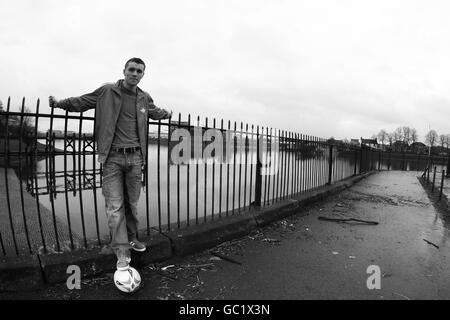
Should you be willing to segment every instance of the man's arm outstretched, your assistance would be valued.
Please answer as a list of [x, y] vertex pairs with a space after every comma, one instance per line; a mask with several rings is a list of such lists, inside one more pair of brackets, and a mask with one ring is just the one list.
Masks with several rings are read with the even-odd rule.
[[149, 102], [148, 107], [148, 114], [151, 119], [158, 120], [169, 119], [172, 115], [173, 112], [162, 108], [157, 107], [154, 103], [152, 98], [148, 95], [147, 94], [148, 102]]
[[66, 99], [58, 100], [53, 96], [49, 96], [49, 104], [51, 108], [60, 108], [66, 110], [70, 112], [83, 112], [87, 110], [95, 108], [99, 97], [103, 91], [103, 86], [90, 93], [77, 97], [71, 97]]

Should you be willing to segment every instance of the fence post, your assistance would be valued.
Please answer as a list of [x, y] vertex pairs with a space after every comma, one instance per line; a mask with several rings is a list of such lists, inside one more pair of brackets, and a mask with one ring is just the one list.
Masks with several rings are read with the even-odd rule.
[[381, 163], [381, 149], [379, 152], [378, 167], [378, 171], [380, 171]]
[[255, 206], [260, 207], [261, 205], [262, 184], [262, 177], [261, 172], [262, 164], [260, 154], [261, 150], [260, 149], [260, 142], [259, 129], [259, 125], [257, 128], [257, 161], [256, 166], [255, 187]]
[[332, 179], [332, 168], [333, 160], [332, 162], [333, 156], [333, 146], [334, 145], [330, 144], [329, 149], [329, 168], [328, 181], [328, 185], [331, 185]]
[[391, 166], [391, 155], [392, 151], [390, 148], [389, 152], [388, 163], [388, 172], [390, 170]]
[[355, 151], [354, 164], [354, 176], [356, 176], [357, 160], [358, 155], [358, 151], [355, 147]]
[[435, 165], [434, 170], [433, 176], [432, 187], [431, 192], [435, 191], [434, 190], [435, 181], [436, 173], [436, 167]]
[[442, 197], [443, 187], [445, 173], [445, 170], [443, 170], [442, 173], [441, 181], [440, 190], [439, 199], [440, 201]]
[[360, 159], [359, 174], [363, 173], [362, 172], [363, 156], [363, 146], [361, 143], [360, 155]]
[[406, 170], [405, 166], [406, 168], [405, 164], [406, 158], [406, 153], [404, 149], [403, 151], [403, 157], [402, 161], [403, 159], [402, 164], [402, 171], [405, 171]]
[[420, 153], [418, 153], [417, 166], [417, 171], [420, 171]]
[[450, 153], [448, 156], [447, 168], [446, 173], [447, 171], [447, 175], [449, 175], [450, 169]]

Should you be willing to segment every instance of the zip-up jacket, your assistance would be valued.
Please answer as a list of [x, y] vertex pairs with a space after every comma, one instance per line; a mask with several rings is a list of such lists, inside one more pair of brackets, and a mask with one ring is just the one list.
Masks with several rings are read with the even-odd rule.
[[[97, 143], [98, 162], [104, 163], [108, 157], [115, 132], [116, 125], [122, 105], [121, 88], [123, 80], [120, 80], [115, 83], [109, 83], [102, 86], [90, 93], [77, 97], [72, 97], [58, 101], [57, 107], [64, 109], [71, 112], [83, 112], [90, 109], [95, 109], [95, 139]], [[145, 163], [147, 148], [146, 144], [148, 132], [148, 118], [156, 120], [166, 119], [170, 117], [170, 112], [154, 105], [153, 100], [149, 94], [137, 87], [136, 115], [137, 113], [137, 126], [142, 155]]]

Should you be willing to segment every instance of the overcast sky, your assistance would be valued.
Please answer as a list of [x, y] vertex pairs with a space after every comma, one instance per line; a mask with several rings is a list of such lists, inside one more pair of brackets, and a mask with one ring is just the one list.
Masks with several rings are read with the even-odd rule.
[[450, 133], [450, 1], [374, 1], [316, 1], [229, 1], [198, 0], [158, 1], [13, 0], [0, 2], [0, 99], [5, 103], [9, 95], [17, 106], [24, 95], [33, 106], [39, 96], [47, 107], [48, 94], [63, 98], [90, 92], [101, 85], [121, 78], [124, 62], [132, 56], [141, 57], [147, 64], [147, 71], [139, 87], [149, 92], [158, 106], [170, 109], [177, 113], [214, 117], [288, 130], [323, 137], [350, 138], [369, 137], [383, 128], [389, 131], [404, 125], [415, 127], [422, 141], [429, 125], [439, 133]]

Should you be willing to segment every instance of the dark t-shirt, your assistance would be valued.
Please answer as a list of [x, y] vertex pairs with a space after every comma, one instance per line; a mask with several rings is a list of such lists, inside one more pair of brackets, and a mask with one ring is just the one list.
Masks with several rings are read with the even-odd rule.
[[121, 88], [122, 98], [122, 105], [121, 109], [116, 125], [115, 133], [112, 145], [114, 147], [122, 148], [127, 147], [133, 147], [140, 146], [138, 132], [137, 127], [136, 104], [136, 93], [123, 87]]

